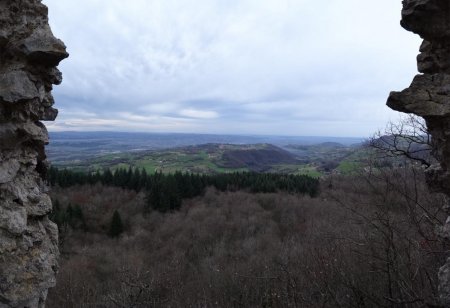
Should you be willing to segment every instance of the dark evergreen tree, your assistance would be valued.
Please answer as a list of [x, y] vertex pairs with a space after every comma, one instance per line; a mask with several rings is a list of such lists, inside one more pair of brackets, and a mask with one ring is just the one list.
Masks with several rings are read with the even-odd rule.
[[108, 168], [106, 168], [103, 173], [102, 179], [103, 179], [102, 183], [106, 185], [110, 185], [113, 184], [114, 177], [110, 169]]
[[112, 217], [108, 234], [111, 237], [118, 237], [122, 232], [123, 234], [123, 225], [119, 212], [116, 210], [115, 210]]

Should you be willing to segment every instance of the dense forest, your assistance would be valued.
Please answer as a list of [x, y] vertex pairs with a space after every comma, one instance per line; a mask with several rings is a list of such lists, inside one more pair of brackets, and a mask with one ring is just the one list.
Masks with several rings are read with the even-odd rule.
[[120, 187], [138, 192], [144, 190], [147, 194], [147, 206], [162, 212], [174, 210], [179, 208], [183, 199], [193, 198], [202, 194], [206, 187], [214, 187], [221, 191], [229, 191], [248, 190], [253, 193], [273, 193], [279, 191], [291, 193], [307, 194], [312, 197], [317, 196], [319, 189], [319, 183], [318, 179], [303, 175], [295, 175], [268, 173], [241, 172], [206, 175], [176, 172], [172, 174], [157, 173], [149, 174], [143, 169], [119, 168], [113, 172], [107, 168], [101, 172], [90, 173], [76, 172], [65, 169], [61, 170], [51, 167], [48, 172], [48, 180], [51, 186], [58, 186], [64, 188], [73, 186], [100, 183], [106, 186]]
[[[437, 304], [437, 272], [448, 248], [435, 234], [435, 225], [443, 222], [446, 216], [441, 209], [445, 201], [444, 196], [428, 193], [422, 168], [410, 166], [396, 169], [379, 169], [375, 172], [349, 176], [332, 176], [316, 182], [308, 178], [265, 174], [230, 174], [206, 177], [188, 174], [157, 174], [143, 176], [142, 171], [122, 170], [85, 175], [62, 170], [52, 170], [48, 180], [53, 184], [52, 196], [55, 207], [52, 218], [59, 223], [61, 260], [57, 286], [49, 292], [48, 307], [423, 307]], [[182, 181], [201, 182], [197, 191], [186, 198], [180, 192], [177, 209], [150, 206], [152, 193], [164, 180], [181, 189], [187, 187]], [[128, 184], [139, 173], [146, 179], [138, 190]], [[266, 190], [262, 183], [270, 179], [272, 187]]]

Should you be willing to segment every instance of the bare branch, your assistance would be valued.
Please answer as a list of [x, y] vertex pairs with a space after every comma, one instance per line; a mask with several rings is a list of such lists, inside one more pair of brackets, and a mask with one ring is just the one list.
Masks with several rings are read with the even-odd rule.
[[377, 151], [380, 158], [397, 158], [404, 157], [411, 161], [415, 161], [427, 167], [431, 166], [433, 159], [431, 155], [431, 136], [428, 131], [424, 120], [418, 116], [412, 115], [401, 116], [399, 123], [390, 122], [388, 123], [384, 132], [378, 132], [369, 140], [368, 145]]

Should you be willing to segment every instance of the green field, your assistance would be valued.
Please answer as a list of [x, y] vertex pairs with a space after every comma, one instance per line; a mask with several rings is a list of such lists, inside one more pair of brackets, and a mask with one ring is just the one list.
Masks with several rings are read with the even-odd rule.
[[[366, 150], [339, 146], [328, 144], [324, 146], [296, 146], [293, 153], [269, 144], [236, 145], [228, 144], [206, 144], [204, 145], [192, 146], [154, 151], [141, 151], [118, 153], [111, 153], [91, 159], [76, 161], [55, 166], [74, 170], [87, 171], [94, 171], [109, 168], [114, 171], [119, 168], [135, 168], [144, 169], [149, 173], [159, 172], [166, 173], [173, 173], [177, 171], [192, 173], [207, 174], [251, 171], [262, 172], [307, 175], [318, 178], [331, 172], [345, 174], [357, 172], [365, 166], [368, 154]], [[330, 161], [334, 167], [331, 169], [326, 167]], [[298, 150], [301, 156], [294, 152]]]
[[[112, 170], [120, 168], [135, 168], [144, 169], [149, 173], [159, 172], [168, 173], [173, 173], [176, 171], [205, 174], [237, 172], [251, 171], [253, 167], [244, 165], [235, 167], [227, 165], [229, 163], [222, 155], [231, 151], [235, 153], [248, 153], [248, 151], [254, 151], [266, 150], [273, 146], [264, 144], [248, 145], [208, 144], [209, 145], [194, 146], [158, 151], [152, 151], [129, 153], [119, 153], [109, 154], [92, 159], [79, 162], [74, 162], [58, 166], [76, 170], [94, 170], [108, 168]], [[266, 165], [267, 172], [281, 172], [279, 166]], [[286, 173], [292, 173], [302, 166], [295, 165], [286, 167]]]

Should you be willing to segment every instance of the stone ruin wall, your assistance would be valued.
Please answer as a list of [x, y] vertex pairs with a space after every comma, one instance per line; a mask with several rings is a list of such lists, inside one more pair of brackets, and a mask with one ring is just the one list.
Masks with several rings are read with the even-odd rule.
[[44, 181], [47, 165], [44, 146], [48, 143], [48, 132], [40, 120], [51, 121], [56, 118], [57, 110], [52, 108], [54, 102], [51, 92], [53, 84], [60, 84], [63, 78], [56, 67], [62, 59], [68, 57], [65, 45], [53, 36], [48, 23], [48, 9], [40, 0], [0, 0], [0, 307], [43, 307], [48, 289], [55, 285], [55, 275], [57, 268], [58, 246], [58, 231], [56, 225], [49, 220], [48, 215], [52, 207], [47, 186]]
[[[440, 162], [427, 169], [427, 180], [429, 185], [434, 191], [444, 193], [450, 197], [450, 0], [404, 0], [403, 5], [401, 25], [407, 30], [420, 35], [424, 40], [420, 48], [420, 53], [417, 58], [419, 75], [415, 76], [410, 87], [400, 92], [392, 92], [388, 99], [387, 105], [391, 108], [398, 111], [415, 114], [424, 118], [432, 138], [433, 155]], [[441, 268], [439, 274], [439, 292], [441, 303], [444, 307], [450, 307], [450, 257]], [[441, 229], [440, 234], [445, 240], [450, 240], [450, 217]], [[450, 216], [450, 205], [445, 209]]]

